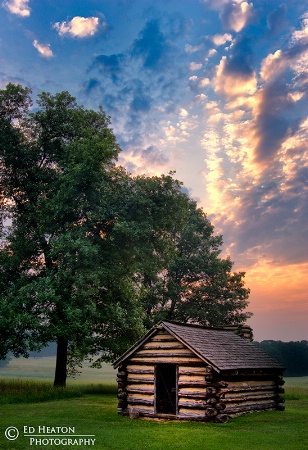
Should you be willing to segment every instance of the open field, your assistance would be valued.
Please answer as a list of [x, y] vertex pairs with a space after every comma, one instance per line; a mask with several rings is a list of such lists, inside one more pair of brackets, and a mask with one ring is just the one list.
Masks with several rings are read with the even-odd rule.
[[[0, 367], [0, 380], [2, 377], [9, 378], [23, 378], [38, 379], [53, 380], [55, 368], [55, 357], [32, 357], [28, 358], [13, 358], [6, 367]], [[79, 382], [96, 382], [100, 383], [102, 382], [107, 383], [114, 382], [116, 378], [116, 372], [110, 364], [103, 364], [102, 369], [89, 368], [89, 363], [85, 363], [81, 375], [78, 375], [75, 380]]]
[[[96, 439], [93, 448], [100, 450], [172, 450], [176, 449], [193, 450], [308, 450], [308, 377], [286, 380], [286, 410], [282, 412], [275, 411], [250, 414], [231, 420], [226, 424], [220, 424], [172, 421], [134, 420], [117, 415], [116, 384], [104, 385], [76, 382], [68, 383], [68, 393], [63, 398], [38, 402], [36, 396], [31, 403], [22, 403], [2, 404], [0, 410], [0, 450], [56, 449], [67, 449], [88, 448], [90, 445], [69, 445], [66, 441], [54, 446], [50, 440], [43, 441], [42, 433], [46, 433], [47, 427], [67, 427], [77, 435], [96, 435], [89, 437], [78, 437], [78, 439]], [[1, 378], [2, 397], [7, 392], [8, 397], [15, 395], [13, 391], [20, 391], [20, 395], [34, 395], [52, 392], [52, 383], [42, 380], [31, 382], [25, 379], [17, 381]], [[19, 431], [19, 437], [15, 440], [6, 440], [5, 431], [9, 427], [16, 427]], [[29, 431], [41, 434], [37, 437], [24, 436]], [[62, 428], [61, 434], [67, 430]]]

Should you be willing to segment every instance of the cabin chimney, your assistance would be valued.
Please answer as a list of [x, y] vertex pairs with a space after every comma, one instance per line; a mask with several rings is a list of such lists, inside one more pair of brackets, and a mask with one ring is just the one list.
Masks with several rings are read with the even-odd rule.
[[236, 334], [245, 339], [249, 341], [253, 341], [253, 332], [252, 328], [248, 325], [244, 324], [241, 324], [237, 325], [229, 325], [223, 326], [223, 329], [227, 330], [232, 331]]

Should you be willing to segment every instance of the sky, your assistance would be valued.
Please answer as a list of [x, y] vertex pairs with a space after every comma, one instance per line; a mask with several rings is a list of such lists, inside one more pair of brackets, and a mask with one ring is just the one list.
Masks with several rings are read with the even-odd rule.
[[113, 130], [122, 149], [118, 162], [134, 174], [159, 175], [174, 171], [189, 193], [205, 211], [215, 228], [215, 233], [223, 235], [222, 256], [230, 255], [235, 270], [246, 272], [246, 286], [251, 290], [249, 310], [255, 314], [248, 323], [252, 326], [256, 340], [272, 339], [286, 341], [308, 340], [308, 197], [307, 193], [308, 171], [307, 148], [308, 126], [308, 0], [266, 1], [260, 0], [76, 0], [0, 0], [0, 90], [9, 82], [18, 83], [32, 88], [34, 97], [43, 90], [54, 93], [66, 90], [76, 97], [78, 102], [88, 108], [98, 109], [100, 105], [111, 118]]

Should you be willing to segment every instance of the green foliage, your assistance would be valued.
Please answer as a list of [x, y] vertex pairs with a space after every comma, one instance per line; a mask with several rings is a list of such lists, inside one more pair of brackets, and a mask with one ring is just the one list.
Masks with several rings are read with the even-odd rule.
[[248, 304], [249, 289], [244, 287], [244, 273], [232, 273], [233, 264], [229, 258], [225, 259], [219, 257], [221, 251], [222, 237], [214, 234], [214, 229], [203, 210], [192, 200], [187, 200], [186, 204], [182, 205], [182, 222], [175, 222], [169, 234], [164, 240], [164, 246], [169, 248], [169, 252], [163, 254], [164, 258], [160, 258], [162, 271], [155, 277], [150, 273], [145, 274], [143, 280], [146, 287], [144, 295], [144, 302], [148, 322], [153, 323], [164, 318], [186, 322], [190, 321], [210, 326], [217, 326], [225, 324], [241, 324], [252, 315], [248, 312], [243, 312]]
[[291, 377], [308, 376], [308, 341], [286, 342], [270, 340], [266, 340], [258, 343], [261, 349], [280, 362], [286, 369], [284, 373], [286, 377]]
[[245, 311], [249, 290], [244, 288], [243, 273], [233, 273], [231, 260], [219, 258], [222, 236], [214, 236], [214, 230], [205, 214], [182, 190], [182, 183], [173, 178], [173, 174], [150, 177], [141, 176], [133, 177], [114, 164], [120, 150], [110, 126], [110, 120], [102, 111], [85, 110], [67, 91], [52, 95], [43, 91], [38, 97], [37, 109], [32, 112], [31, 91], [19, 85], [10, 84], [0, 92], [0, 209], [1, 213], [0, 282], [0, 359], [10, 352], [17, 356], [28, 356], [30, 351], [38, 351], [51, 341], [58, 344], [56, 384], [65, 385], [66, 371], [74, 375], [87, 355], [97, 366], [120, 355], [152, 324], [163, 318], [197, 322], [209, 325], [241, 323], [251, 315]]
[[[115, 169], [114, 164], [120, 149], [110, 128], [110, 121], [101, 110], [97, 112], [86, 110], [76, 104], [75, 99], [66, 92], [54, 95], [42, 93], [38, 99], [39, 110], [31, 112], [30, 90], [20, 86], [8, 85], [6, 90], [0, 91], [0, 131], [1, 149], [0, 156], [1, 220], [10, 219], [10, 227], [2, 227], [3, 244], [0, 253], [1, 318], [0, 322], [1, 344], [0, 357], [4, 357], [10, 351], [16, 356], [20, 355], [27, 356], [29, 351], [38, 350], [50, 342], [60, 341], [69, 347], [70, 361], [98, 350], [111, 354], [119, 348], [119, 342], [111, 342], [109, 331], [102, 325], [122, 308], [122, 333], [130, 331], [130, 344], [143, 331], [140, 310], [133, 297], [128, 277], [131, 272], [127, 265], [122, 265], [121, 244], [111, 233], [115, 222], [114, 202], [110, 202], [115, 184], [112, 179], [122, 176], [122, 172]], [[65, 373], [60, 383], [65, 383]], [[103, 345], [106, 340], [109, 346]]]

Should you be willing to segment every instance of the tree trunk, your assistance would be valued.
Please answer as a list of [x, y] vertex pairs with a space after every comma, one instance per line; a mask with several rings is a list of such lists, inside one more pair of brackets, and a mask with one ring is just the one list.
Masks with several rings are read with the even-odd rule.
[[65, 387], [66, 385], [67, 371], [67, 355], [68, 343], [67, 339], [64, 338], [58, 335], [57, 340], [57, 346], [56, 365], [54, 383], [54, 387]]

